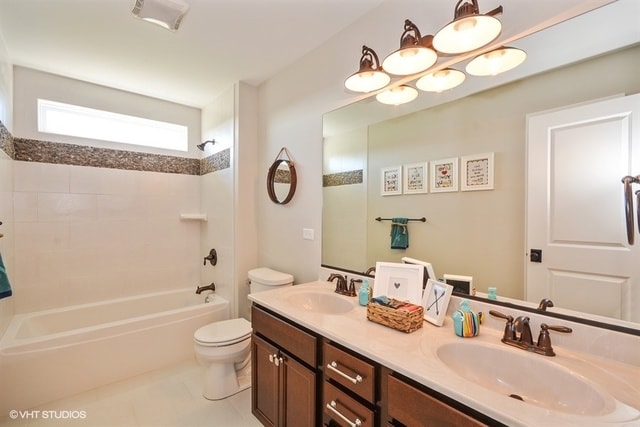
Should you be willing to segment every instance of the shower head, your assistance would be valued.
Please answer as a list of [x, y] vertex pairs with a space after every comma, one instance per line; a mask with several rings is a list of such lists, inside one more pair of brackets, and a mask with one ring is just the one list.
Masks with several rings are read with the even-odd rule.
[[197, 145], [197, 148], [202, 151], [204, 151], [206, 144], [211, 143], [212, 145], [216, 143], [215, 139], [210, 139], [212, 140], [208, 140], [202, 143]]

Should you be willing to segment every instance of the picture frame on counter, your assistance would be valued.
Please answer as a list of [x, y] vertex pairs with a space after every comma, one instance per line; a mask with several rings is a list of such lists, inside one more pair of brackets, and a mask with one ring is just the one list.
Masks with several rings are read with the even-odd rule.
[[462, 180], [461, 191], [494, 190], [494, 152], [464, 156], [461, 157], [461, 170]]
[[424, 311], [424, 320], [425, 320], [437, 326], [441, 326], [443, 325], [447, 310], [453, 290], [453, 286], [447, 284], [436, 280], [429, 279], [423, 293], [422, 304]]
[[398, 195], [402, 194], [402, 166], [392, 166], [390, 167], [385, 167], [381, 169], [381, 196]]
[[383, 262], [376, 262], [375, 279], [373, 290], [373, 297], [383, 296], [409, 302], [420, 306], [422, 302], [422, 285], [423, 281], [424, 267], [419, 265]]
[[443, 192], [454, 192], [458, 191], [458, 157], [450, 158], [432, 161], [430, 163], [430, 190], [432, 193]]
[[428, 162], [418, 162], [420, 163], [415, 163], [404, 165], [403, 176], [403, 190], [404, 194], [422, 194], [428, 192]]

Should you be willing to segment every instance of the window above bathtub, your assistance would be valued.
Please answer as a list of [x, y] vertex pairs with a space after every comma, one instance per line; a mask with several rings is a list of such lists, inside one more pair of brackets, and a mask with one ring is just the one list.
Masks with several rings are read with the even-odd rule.
[[188, 127], [181, 125], [116, 113], [42, 99], [38, 99], [38, 131], [48, 133], [85, 138], [186, 152], [188, 148]]

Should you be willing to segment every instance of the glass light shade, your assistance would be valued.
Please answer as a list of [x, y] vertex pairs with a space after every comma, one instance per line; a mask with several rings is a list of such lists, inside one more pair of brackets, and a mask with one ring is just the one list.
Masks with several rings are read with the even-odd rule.
[[421, 77], [416, 83], [417, 88], [424, 91], [435, 92], [441, 92], [455, 87], [461, 84], [465, 80], [466, 76], [464, 73], [458, 70], [447, 68]]
[[435, 51], [424, 46], [414, 45], [415, 46], [404, 47], [392, 53], [385, 58], [382, 65], [383, 69], [388, 72], [395, 75], [408, 75], [418, 73], [427, 69], [433, 65], [437, 59], [437, 55]]
[[353, 74], [345, 80], [345, 87], [352, 91], [365, 93], [380, 89], [387, 85], [391, 80], [389, 75], [381, 71], [373, 70], [365, 70], [363, 71], [359, 71]]
[[414, 100], [418, 95], [418, 93], [416, 89], [406, 85], [401, 85], [396, 87], [389, 89], [376, 95], [377, 101], [384, 104], [393, 105], [398, 105], [410, 102]]
[[176, 31], [179, 27], [184, 17], [189, 9], [189, 5], [181, 0], [136, 0], [132, 12], [136, 16], [144, 20], [161, 26], [172, 31]]
[[433, 41], [433, 45], [436, 50], [443, 53], [452, 54], [457, 54], [471, 51], [477, 49], [486, 45], [497, 38], [501, 31], [501, 23], [496, 17], [485, 15], [470, 15], [455, 20], [451, 22], [435, 34]]
[[514, 68], [522, 63], [526, 58], [526, 53], [520, 49], [509, 47], [502, 47], [478, 56], [471, 61], [466, 67], [467, 73], [476, 76], [489, 76], [496, 75]]

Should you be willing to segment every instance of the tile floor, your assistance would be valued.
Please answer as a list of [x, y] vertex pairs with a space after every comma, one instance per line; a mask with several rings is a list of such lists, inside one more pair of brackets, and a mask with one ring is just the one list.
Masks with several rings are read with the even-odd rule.
[[13, 420], [8, 417], [0, 418], [0, 427], [34, 427], [67, 426], [96, 427], [166, 427], [196, 427], [200, 426], [217, 427], [258, 427], [262, 425], [250, 414], [251, 388], [221, 401], [209, 401], [201, 396], [203, 371], [194, 359], [145, 374], [34, 408], [29, 414], [25, 413]]

